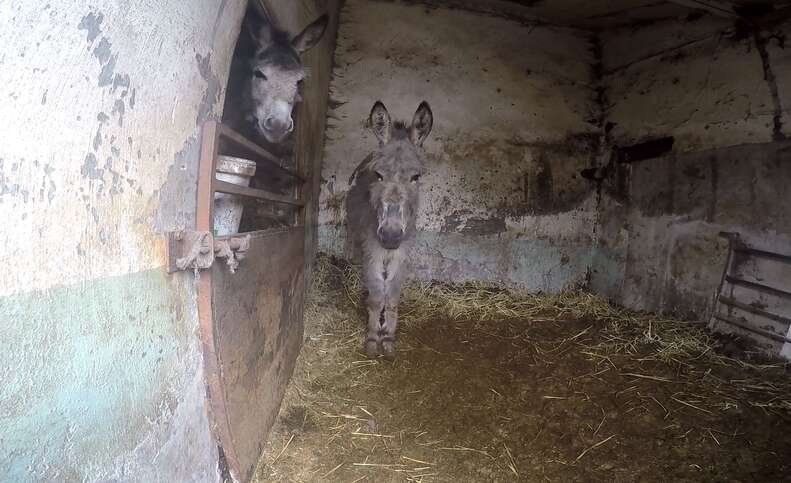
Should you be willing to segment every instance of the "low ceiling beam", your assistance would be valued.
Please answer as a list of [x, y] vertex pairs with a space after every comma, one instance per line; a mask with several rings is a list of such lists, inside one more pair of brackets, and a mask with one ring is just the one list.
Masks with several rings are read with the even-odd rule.
[[732, 4], [728, 2], [719, 0], [668, 0], [672, 3], [686, 7], [695, 9], [704, 10], [721, 17], [730, 18], [738, 18], [739, 16], [734, 9]]

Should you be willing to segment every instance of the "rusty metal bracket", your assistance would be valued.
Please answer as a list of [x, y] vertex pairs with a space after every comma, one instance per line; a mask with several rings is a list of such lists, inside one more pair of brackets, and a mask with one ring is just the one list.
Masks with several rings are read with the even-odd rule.
[[212, 234], [207, 231], [175, 231], [177, 232], [166, 232], [166, 247], [167, 269], [168, 273], [173, 273], [177, 271], [207, 269], [214, 263], [214, 240]]
[[250, 235], [248, 234], [242, 237], [233, 237], [228, 239], [218, 240], [214, 241], [214, 247], [215, 257], [220, 258], [225, 258], [228, 266], [231, 273], [235, 273], [240, 261], [245, 258], [250, 245]]
[[177, 231], [166, 233], [166, 245], [167, 267], [168, 273], [187, 270], [202, 270], [210, 268], [213, 264], [216, 258], [225, 258], [231, 273], [235, 273], [240, 261], [244, 259], [250, 246], [251, 238], [249, 234], [241, 236], [215, 240], [211, 233], [206, 231]]

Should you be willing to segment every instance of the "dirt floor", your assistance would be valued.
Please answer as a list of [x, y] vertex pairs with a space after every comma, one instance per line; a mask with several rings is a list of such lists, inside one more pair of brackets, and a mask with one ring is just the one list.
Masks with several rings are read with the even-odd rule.
[[[364, 315], [359, 306], [359, 286], [349, 282], [349, 271], [324, 260], [308, 309], [305, 343], [279, 417], [253, 481], [377, 481], [461, 481], [791, 481], [791, 389], [788, 365], [760, 359], [742, 347], [707, 335], [700, 326], [622, 311], [588, 295], [534, 296], [528, 304], [514, 294], [492, 288], [442, 286], [440, 293], [459, 297], [459, 304], [436, 304], [437, 288], [407, 293], [396, 361], [368, 360], [360, 350]], [[421, 310], [422, 300], [434, 308]]]

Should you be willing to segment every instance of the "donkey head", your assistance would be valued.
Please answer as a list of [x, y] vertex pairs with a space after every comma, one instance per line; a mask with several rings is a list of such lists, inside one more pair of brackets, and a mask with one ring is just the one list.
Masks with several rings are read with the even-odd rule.
[[299, 84], [306, 75], [300, 56], [304, 52], [315, 46], [321, 38], [327, 26], [328, 18], [325, 14], [306, 27], [302, 32], [292, 38], [288, 33], [278, 30], [267, 21], [258, 32], [256, 53], [250, 64], [251, 69], [249, 82], [250, 96], [253, 104], [248, 119], [254, 123], [255, 127], [269, 142], [276, 143], [281, 142], [294, 129], [294, 122], [291, 114], [295, 103], [300, 101]]
[[387, 249], [398, 249], [405, 238], [414, 232], [418, 205], [418, 192], [420, 176], [425, 172], [425, 164], [419, 149], [432, 129], [433, 117], [430, 107], [425, 101], [420, 104], [414, 115], [411, 125], [400, 122], [392, 122], [389, 113], [383, 104], [377, 101], [371, 111], [369, 121], [372, 130], [379, 141], [379, 147], [371, 155], [362, 170], [360, 182], [367, 183], [368, 189], [367, 199], [375, 225], [375, 234], [380, 244]]

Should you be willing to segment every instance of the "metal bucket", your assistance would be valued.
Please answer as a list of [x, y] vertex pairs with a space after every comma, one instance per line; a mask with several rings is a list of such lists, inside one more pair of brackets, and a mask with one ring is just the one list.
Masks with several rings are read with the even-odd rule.
[[[243, 203], [239, 196], [223, 193], [215, 193], [214, 202], [214, 236], [220, 236], [238, 233], [243, 210]], [[250, 160], [223, 155], [219, 155], [217, 159], [216, 176], [218, 180], [227, 182], [242, 186], [249, 186], [250, 182], [256, 171], [256, 163]]]

